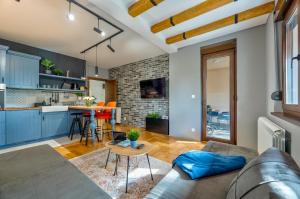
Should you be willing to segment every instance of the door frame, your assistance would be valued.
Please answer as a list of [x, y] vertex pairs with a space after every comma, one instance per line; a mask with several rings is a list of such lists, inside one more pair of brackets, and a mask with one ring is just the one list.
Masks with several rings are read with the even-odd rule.
[[[236, 80], [237, 82], [236, 67], [236, 45], [235, 40], [229, 43], [216, 45], [207, 48], [201, 49], [201, 94], [202, 114], [201, 129], [202, 127], [201, 140], [203, 141], [207, 141], [211, 140], [233, 144], [236, 144], [237, 136], [236, 130], [237, 128], [237, 86]], [[206, 86], [207, 80], [207, 69], [206, 60], [212, 57], [221, 56], [223, 55], [230, 55], [231, 62], [230, 69], [230, 140], [226, 140], [217, 138], [209, 138], [206, 134], [207, 106], [206, 101], [207, 103]]]

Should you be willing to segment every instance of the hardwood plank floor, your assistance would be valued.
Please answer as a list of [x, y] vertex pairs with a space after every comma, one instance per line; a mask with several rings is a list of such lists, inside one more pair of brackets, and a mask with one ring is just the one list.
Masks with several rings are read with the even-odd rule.
[[[149, 155], [161, 160], [171, 163], [180, 154], [190, 150], [197, 149], [197, 150], [202, 149], [206, 144], [203, 142], [190, 141], [176, 138], [169, 136], [151, 132], [145, 131], [144, 129], [140, 129], [141, 133], [141, 137], [138, 139], [141, 140], [148, 141], [154, 145], [153, 150], [149, 154]], [[86, 147], [85, 142], [80, 143], [79, 141], [77, 142], [65, 145], [55, 148], [56, 152], [57, 151], [66, 158], [69, 159], [80, 156], [98, 149], [103, 148], [106, 142], [110, 141], [109, 136], [105, 135], [103, 142], [98, 142], [96, 141], [93, 145], [90, 141]], [[116, 128], [117, 131], [127, 132], [133, 127], [127, 126], [122, 126], [118, 125]]]

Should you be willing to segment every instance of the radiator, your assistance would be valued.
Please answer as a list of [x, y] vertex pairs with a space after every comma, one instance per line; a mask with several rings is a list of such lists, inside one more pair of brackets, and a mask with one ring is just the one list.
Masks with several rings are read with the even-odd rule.
[[258, 150], [259, 154], [263, 152], [267, 149], [271, 147], [275, 147], [282, 151], [287, 152], [287, 140], [288, 142], [287, 134], [286, 130], [282, 128], [265, 117], [259, 117], [258, 122], [258, 144], [257, 142]]

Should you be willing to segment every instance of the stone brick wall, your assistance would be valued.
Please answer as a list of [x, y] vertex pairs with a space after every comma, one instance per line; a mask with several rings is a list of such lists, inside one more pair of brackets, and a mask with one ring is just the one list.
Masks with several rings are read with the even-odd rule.
[[[141, 80], [145, 80], [165, 77], [168, 85], [169, 79], [169, 55], [165, 54], [152, 58], [147, 59], [133, 63], [110, 69], [109, 72], [110, 78], [117, 80], [118, 87], [117, 92], [117, 96], [118, 104], [122, 109], [122, 123], [132, 125], [139, 127], [145, 127], [145, 116], [149, 113], [153, 112], [157, 112], [164, 116], [169, 116], [169, 101], [168, 97], [163, 99], [141, 99], [140, 94], [140, 87], [139, 83]], [[167, 90], [167, 97], [168, 95], [168, 88]], [[126, 117], [126, 120], [123, 118]]]

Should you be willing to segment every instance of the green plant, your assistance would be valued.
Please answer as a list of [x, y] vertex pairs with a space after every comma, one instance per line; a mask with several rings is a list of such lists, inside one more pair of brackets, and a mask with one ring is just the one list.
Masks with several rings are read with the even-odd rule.
[[128, 134], [128, 139], [131, 141], [137, 141], [140, 136], [140, 132], [139, 131], [135, 129], [131, 129]]
[[85, 95], [82, 93], [73, 93], [78, 97], [83, 97]]
[[41, 65], [47, 70], [51, 70], [55, 65], [52, 61], [46, 58], [44, 58], [43, 60], [42, 58]]
[[53, 70], [53, 73], [56, 75], [63, 75], [63, 73], [64, 73], [62, 69], [56, 68]]
[[147, 118], [156, 119], [160, 119], [161, 117], [159, 113], [155, 112], [153, 113], [148, 113], [146, 117]]

